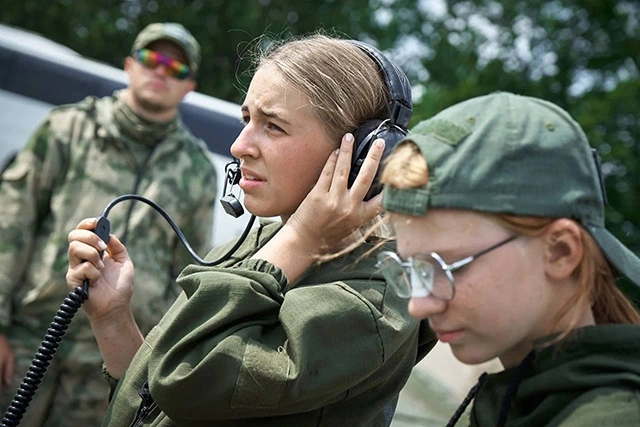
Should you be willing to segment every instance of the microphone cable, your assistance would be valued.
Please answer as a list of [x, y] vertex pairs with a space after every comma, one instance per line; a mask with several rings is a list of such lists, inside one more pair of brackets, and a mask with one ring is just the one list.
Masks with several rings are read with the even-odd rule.
[[[29, 368], [13, 399], [9, 405], [0, 423], [1, 427], [14, 427], [18, 426], [39, 385], [47, 370], [69, 325], [79, 308], [89, 297], [89, 281], [85, 279], [82, 287], [78, 286], [64, 298], [63, 302], [53, 319], [37, 351]], [[244, 231], [233, 247], [218, 259], [211, 261], [206, 261], [197, 255], [178, 226], [164, 209], [151, 200], [136, 194], [124, 194], [113, 200], [107, 205], [98, 219], [98, 223], [94, 231], [106, 244], [109, 240], [110, 224], [107, 218], [111, 209], [120, 202], [133, 199], [148, 204], [161, 214], [169, 224], [193, 259], [199, 264], [205, 266], [216, 266], [229, 259], [234, 252], [239, 248], [249, 233], [257, 216], [252, 215]], [[100, 251], [101, 258], [104, 251]]]

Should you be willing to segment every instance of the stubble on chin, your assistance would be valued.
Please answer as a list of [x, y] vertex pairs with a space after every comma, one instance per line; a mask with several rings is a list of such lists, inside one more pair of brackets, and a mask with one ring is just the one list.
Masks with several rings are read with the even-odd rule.
[[137, 104], [144, 110], [150, 113], [157, 114], [168, 112], [169, 108], [167, 106], [159, 102], [152, 101], [141, 97], [137, 97]]

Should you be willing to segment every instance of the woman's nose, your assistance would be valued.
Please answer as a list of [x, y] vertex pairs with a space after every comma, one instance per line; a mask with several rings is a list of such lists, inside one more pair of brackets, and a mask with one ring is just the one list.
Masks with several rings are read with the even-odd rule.
[[252, 157], [257, 157], [259, 151], [257, 146], [257, 142], [255, 136], [255, 132], [252, 131], [251, 125], [249, 122], [243, 129], [234, 142], [231, 147], [231, 153], [233, 157], [240, 159], [247, 156]]
[[410, 299], [408, 306], [408, 310], [411, 316], [417, 319], [424, 319], [434, 315], [442, 313], [446, 310], [448, 303], [432, 296], [419, 298], [415, 297]]

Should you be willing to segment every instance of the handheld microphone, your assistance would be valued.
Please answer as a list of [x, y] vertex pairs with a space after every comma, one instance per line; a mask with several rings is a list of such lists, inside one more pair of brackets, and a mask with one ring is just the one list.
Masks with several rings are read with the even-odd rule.
[[[236, 196], [232, 192], [233, 186], [238, 184], [241, 178], [241, 172], [239, 168], [240, 165], [239, 160], [235, 158], [225, 166], [225, 178], [226, 178], [223, 190], [223, 194], [226, 194], [219, 200], [226, 213], [236, 218], [241, 217], [244, 213], [244, 209]], [[227, 185], [229, 185], [229, 191], [227, 194]]]

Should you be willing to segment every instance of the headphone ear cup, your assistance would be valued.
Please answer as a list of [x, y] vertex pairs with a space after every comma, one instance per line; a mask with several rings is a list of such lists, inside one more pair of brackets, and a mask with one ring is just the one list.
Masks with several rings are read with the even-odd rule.
[[371, 145], [375, 140], [380, 132], [376, 132], [383, 122], [383, 120], [369, 120], [364, 123], [353, 132], [354, 141], [350, 171], [348, 181], [348, 188], [351, 188], [363, 164]]
[[401, 140], [405, 137], [407, 132], [400, 128], [395, 126], [384, 126], [374, 137], [371, 142], [372, 143], [378, 138], [385, 140], [385, 147], [374, 179], [369, 190], [363, 200], [366, 201], [374, 197], [382, 191], [383, 187], [380, 183], [381, 174], [383, 169], [383, 166], [386, 159], [391, 153], [400, 140]]
[[354, 133], [354, 148], [352, 157], [351, 168], [348, 181], [348, 189], [352, 186], [363, 164], [369, 150], [376, 139], [381, 138], [385, 140], [385, 148], [374, 180], [364, 199], [366, 201], [372, 198], [382, 191], [382, 186], [379, 182], [381, 167], [384, 161], [392, 151], [396, 144], [405, 136], [407, 132], [401, 128], [396, 126], [389, 126], [388, 121], [380, 120], [370, 120], [361, 125]]

